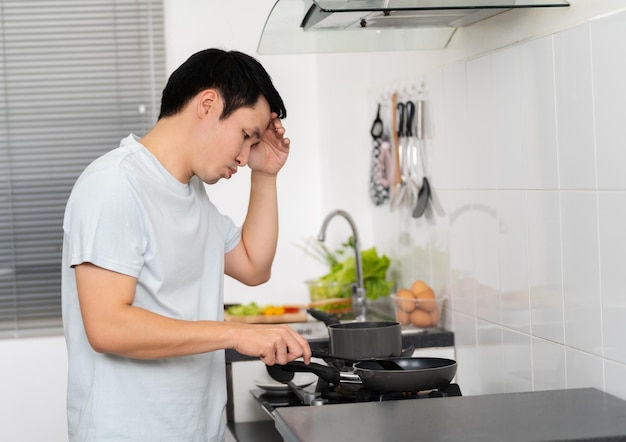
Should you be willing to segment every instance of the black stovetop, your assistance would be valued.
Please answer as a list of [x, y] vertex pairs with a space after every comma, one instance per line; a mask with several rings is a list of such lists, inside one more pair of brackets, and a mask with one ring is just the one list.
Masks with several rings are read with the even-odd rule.
[[[315, 387], [306, 390], [310, 392], [318, 392], [321, 400], [313, 405], [340, 404], [381, 401], [407, 400], [414, 399], [424, 399], [440, 397], [451, 397], [462, 396], [460, 388], [457, 384], [452, 383], [438, 389], [426, 391], [412, 392], [379, 392], [368, 390], [357, 384], [341, 384], [335, 387], [329, 386], [321, 379]], [[293, 392], [289, 391], [272, 392], [260, 389], [251, 390], [254, 397], [258, 400], [265, 410], [271, 413], [275, 408], [306, 406]]]

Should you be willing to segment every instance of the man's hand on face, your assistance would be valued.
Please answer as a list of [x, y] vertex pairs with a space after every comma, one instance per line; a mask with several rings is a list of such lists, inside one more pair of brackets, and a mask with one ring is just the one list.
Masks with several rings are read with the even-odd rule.
[[290, 139], [285, 137], [285, 129], [282, 124], [276, 113], [272, 113], [270, 122], [262, 135], [259, 143], [251, 148], [248, 164], [251, 170], [271, 175], [276, 175], [285, 163], [289, 153]]

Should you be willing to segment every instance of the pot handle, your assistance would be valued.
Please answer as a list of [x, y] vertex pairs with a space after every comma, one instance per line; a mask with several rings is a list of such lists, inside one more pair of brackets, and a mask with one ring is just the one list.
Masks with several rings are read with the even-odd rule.
[[333, 316], [323, 311], [311, 308], [309, 308], [306, 312], [314, 318], [320, 321], [324, 322], [325, 325], [329, 326], [335, 324], [339, 324], [340, 320]]
[[312, 372], [322, 379], [335, 385], [339, 385], [341, 377], [339, 370], [331, 367], [316, 363], [311, 362], [308, 365], [301, 361], [293, 361], [281, 366], [282, 370], [293, 372]]
[[317, 358], [339, 360], [351, 363], [355, 363], [359, 361], [354, 359], [340, 356], [336, 356], [323, 351], [312, 349], [312, 356]]

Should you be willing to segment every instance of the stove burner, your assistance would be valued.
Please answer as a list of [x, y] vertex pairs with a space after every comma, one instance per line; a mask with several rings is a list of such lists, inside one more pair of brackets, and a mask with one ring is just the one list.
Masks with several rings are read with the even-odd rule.
[[[332, 386], [320, 379], [315, 390], [321, 393], [320, 398], [308, 405], [341, 404], [363, 402], [405, 400], [450, 397], [457, 397], [462, 396], [460, 388], [458, 384], [452, 383], [438, 389], [427, 391], [389, 392], [378, 392], [365, 389], [361, 384], [341, 384], [336, 386]], [[301, 406], [305, 405], [295, 394], [291, 393], [284, 395], [273, 395], [269, 392], [254, 390], [253, 394], [269, 412], [274, 409], [282, 407]]]

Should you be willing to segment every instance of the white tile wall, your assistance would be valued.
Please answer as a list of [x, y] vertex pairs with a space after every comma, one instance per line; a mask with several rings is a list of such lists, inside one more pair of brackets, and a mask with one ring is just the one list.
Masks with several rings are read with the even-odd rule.
[[626, 176], [623, 172], [623, 166], [626, 162], [626, 149], [624, 149], [623, 128], [626, 121], [626, 59], [623, 55], [626, 38], [626, 26], [624, 26], [624, 14], [618, 14], [591, 23], [591, 65], [593, 81], [592, 85], [593, 89], [595, 136], [598, 167], [597, 172], [599, 189], [623, 189], [626, 185]]
[[593, 134], [593, 107], [592, 84], [591, 51], [589, 33], [589, 25], [584, 25], [554, 35], [555, 82], [558, 107], [557, 116], [557, 124], [560, 184], [560, 189], [596, 189], [596, 173]]
[[565, 344], [572, 347], [599, 355], [602, 354], [601, 312], [601, 297], [599, 281], [599, 269], [597, 211], [597, 194], [593, 192], [579, 191], [581, 192], [563, 191], [561, 197], [563, 250], [562, 257], [563, 274], [564, 306]]
[[524, 168], [526, 153], [522, 139], [522, 107], [521, 103], [522, 95], [520, 86], [521, 82], [521, 61], [519, 53], [519, 47], [505, 49], [491, 55], [493, 109], [485, 117], [491, 119], [493, 142], [496, 160], [496, 171], [498, 187], [502, 189], [517, 189], [524, 188], [525, 183]]
[[[458, 380], [465, 395], [594, 386], [626, 399], [626, 338], [626, 144], [623, 133], [626, 121], [626, 13], [622, 12], [443, 68], [425, 76], [432, 124], [427, 127], [433, 160], [433, 179], [447, 215], [433, 223], [408, 224], [408, 239], [429, 244], [430, 272], [425, 274], [442, 296], [448, 297], [445, 325], [455, 331], [459, 367]], [[414, 260], [404, 277], [417, 276], [411, 270], [427, 271], [427, 267]]]
[[564, 342], [563, 309], [561, 243], [560, 224], [560, 207], [559, 194], [554, 191], [529, 191], [527, 195], [528, 219], [529, 288], [532, 335], [563, 344]]
[[552, 38], [543, 38], [520, 45], [520, 49], [522, 108], [522, 148], [525, 152], [525, 165], [526, 187], [530, 189], [553, 189], [558, 187], [556, 130], [554, 72], [552, 42]]

